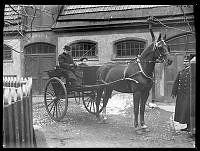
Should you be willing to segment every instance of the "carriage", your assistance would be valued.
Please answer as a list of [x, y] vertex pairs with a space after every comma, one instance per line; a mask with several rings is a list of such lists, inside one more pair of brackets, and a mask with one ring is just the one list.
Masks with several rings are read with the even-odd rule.
[[[81, 81], [79, 85], [72, 85], [68, 80], [63, 78], [63, 73], [66, 69], [62, 69], [57, 66], [55, 69], [46, 71], [49, 77], [49, 81], [48, 79], [45, 89], [44, 96], [44, 101], [46, 109], [49, 115], [53, 120], [58, 121], [62, 120], [66, 114], [68, 109], [69, 99], [74, 99], [75, 102], [79, 104], [82, 99], [83, 103], [83, 104], [87, 111], [95, 115], [97, 114], [96, 105], [97, 89], [100, 87], [104, 87], [107, 85], [103, 84], [97, 84], [96, 73], [96, 72], [99, 67], [100, 66], [94, 66], [78, 67], [78, 71], [82, 73], [82, 77]], [[103, 108], [103, 102], [101, 101], [99, 105], [99, 114], [102, 110]]]

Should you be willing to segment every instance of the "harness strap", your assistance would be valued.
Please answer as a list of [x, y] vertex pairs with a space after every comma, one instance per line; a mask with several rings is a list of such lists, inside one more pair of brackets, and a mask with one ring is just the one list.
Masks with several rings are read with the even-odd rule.
[[150, 76], [146, 75], [142, 68], [139, 58], [138, 57], [137, 62], [139, 67], [141, 72], [142, 72], [144, 76], [152, 80], [152, 78]]

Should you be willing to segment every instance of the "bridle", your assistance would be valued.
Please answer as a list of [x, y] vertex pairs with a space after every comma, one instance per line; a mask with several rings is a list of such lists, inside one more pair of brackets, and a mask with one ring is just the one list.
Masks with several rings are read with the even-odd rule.
[[[166, 41], [162, 40], [158, 42], [155, 42], [154, 44], [153, 51], [155, 51], [157, 57], [158, 57], [157, 61], [158, 60], [161, 62], [165, 62], [166, 58], [165, 60], [165, 56], [168, 56], [169, 54], [169, 52], [165, 49], [164, 48], [165, 52], [164, 55], [160, 53], [159, 49], [161, 46], [162, 48], [164, 44], [164, 47], [168, 47], [165, 42]], [[163, 43], [162, 47], [161, 45], [160, 47], [159, 43]]]

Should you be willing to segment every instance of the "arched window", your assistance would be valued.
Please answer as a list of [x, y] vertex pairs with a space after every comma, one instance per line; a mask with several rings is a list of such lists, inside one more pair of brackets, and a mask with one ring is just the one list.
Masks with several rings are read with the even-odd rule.
[[81, 41], [77, 42], [70, 44], [70, 46], [72, 50], [72, 54], [73, 58], [79, 58], [83, 56], [90, 58], [98, 57], [97, 56], [97, 43], [89, 41]]
[[178, 35], [174, 37], [170, 38], [165, 42], [169, 45], [171, 52], [182, 52], [191, 53], [196, 51], [196, 42], [195, 35], [190, 33], [186, 33], [184, 34]]
[[3, 60], [12, 60], [12, 48], [9, 46], [5, 44], [3, 44]]
[[138, 55], [142, 53], [146, 45], [146, 42], [145, 41], [135, 40], [121, 40], [123, 41], [119, 41], [114, 44], [114, 49], [116, 54], [116, 58], [123, 58], [130, 57]]
[[55, 46], [51, 44], [45, 43], [39, 42], [41, 43], [35, 43], [25, 46], [25, 54], [34, 54], [49, 53], [55, 53], [56, 48]]

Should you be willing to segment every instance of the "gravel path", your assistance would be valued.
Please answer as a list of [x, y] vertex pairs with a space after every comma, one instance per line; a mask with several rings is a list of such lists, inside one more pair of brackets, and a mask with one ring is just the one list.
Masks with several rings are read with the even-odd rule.
[[168, 112], [159, 108], [155, 108], [153, 109], [146, 107], [145, 118], [146, 124], [149, 126], [150, 132], [139, 135], [135, 133], [133, 126], [133, 111], [132, 104], [130, 96], [124, 96], [119, 95], [117, 101], [115, 96], [109, 102], [107, 110], [108, 112], [108, 117], [107, 124], [98, 124], [96, 118], [92, 115], [86, 111], [82, 104], [76, 104], [74, 100], [70, 101], [68, 110], [67, 114], [64, 119], [60, 122], [56, 122], [52, 121], [45, 110], [44, 103], [40, 101], [33, 101], [33, 124], [37, 126], [36, 131], [38, 147], [72, 148], [95, 147], [120, 147], [131, 148], [129, 147], [138, 148], [158, 148], [156, 147], [173, 148], [179, 147], [188, 148], [193, 148], [193, 142], [187, 138], [187, 134], [183, 132], [181, 133], [175, 133], [171, 127], [170, 122], [170, 117], [172, 114], [172, 112]]

